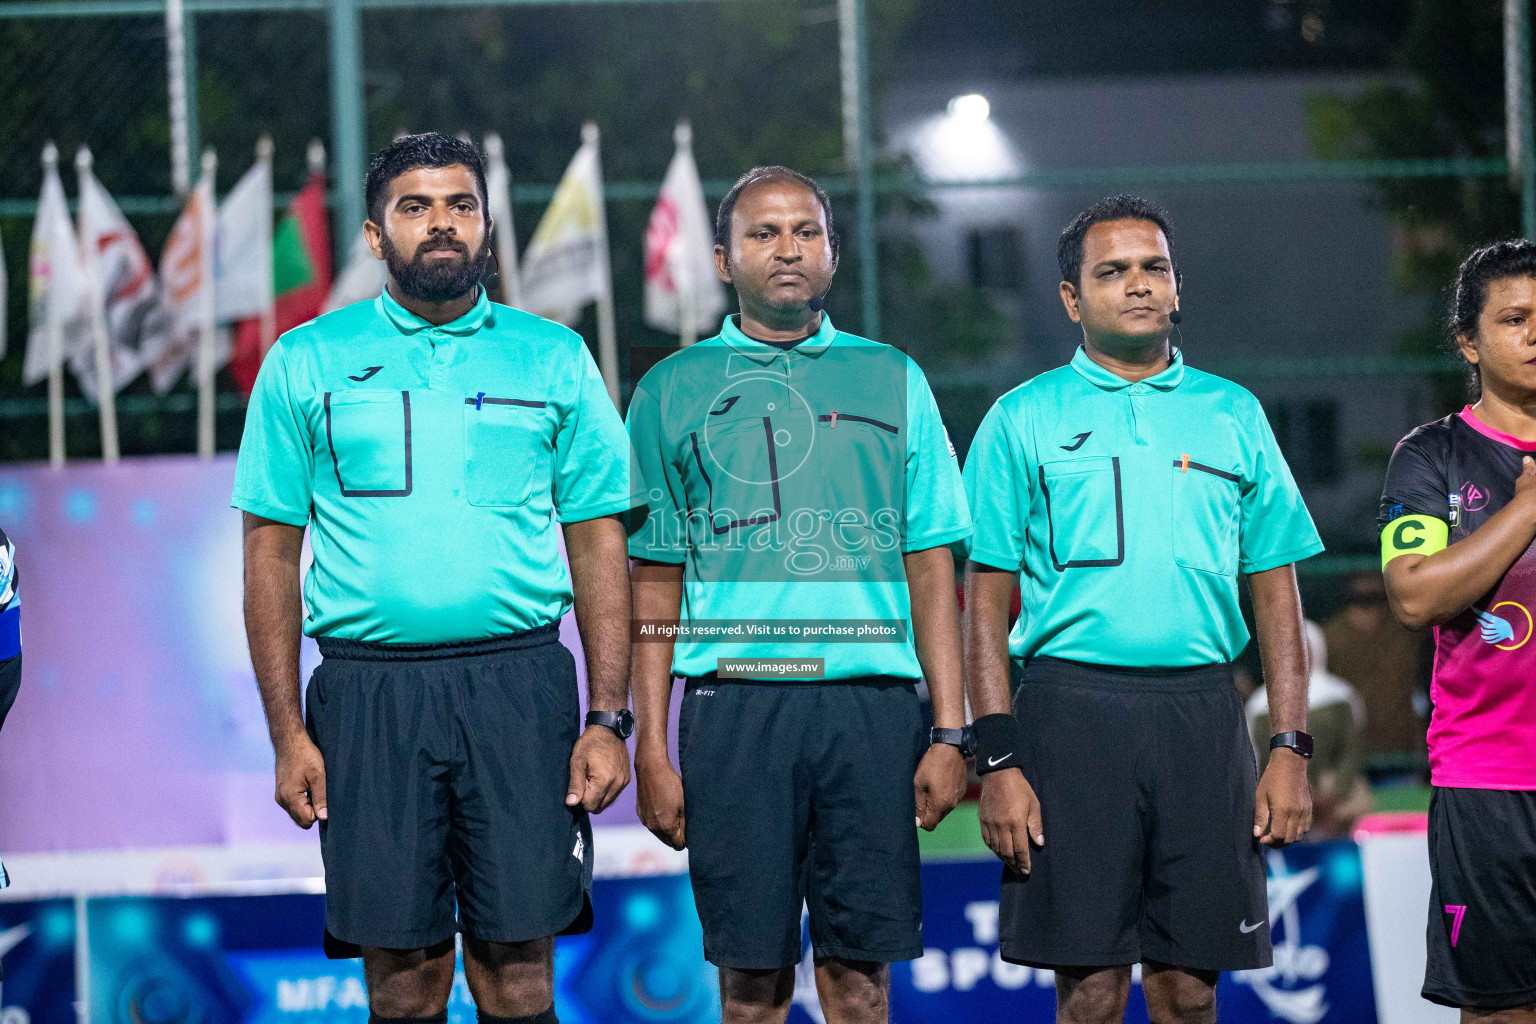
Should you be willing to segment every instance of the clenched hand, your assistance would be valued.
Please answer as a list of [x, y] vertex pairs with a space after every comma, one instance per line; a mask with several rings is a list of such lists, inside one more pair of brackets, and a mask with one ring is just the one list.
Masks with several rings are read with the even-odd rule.
[[597, 813], [607, 808], [627, 785], [630, 779], [630, 765], [627, 747], [612, 730], [605, 726], [588, 726], [577, 740], [569, 764], [569, 783], [565, 804], [570, 807], [580, 805], [590, 813]]
[[307, 734], [300, 732], [276, 748], [276, 781], [275, 800], [301, 828], [308, 829], [317, 821], [327, 821], [326, 770], [322, 754]]
[[1310, 829], [1312, 821], [1312, 805], [1306, 770], [1306, 761], [1288, 748], [1279, 748], [1273, 751], [1256, 792], [1253, 835], [1268, 846], [1278, 848], [1297, 841]]
[[682, 850], [686, 844], [684, 792], [681, 778], [664, 751], [658, 754], [637, 756], [637, 810], [642, 823], [658, 838], [673, 849]]
[[921, 759], [914, 778], [917, 815], [917, 826], [932, 832], [964, 796], [966, 787], [966, 772], [964, 759], [958, 748], [949, 744], [937, 743], [931, 745]]

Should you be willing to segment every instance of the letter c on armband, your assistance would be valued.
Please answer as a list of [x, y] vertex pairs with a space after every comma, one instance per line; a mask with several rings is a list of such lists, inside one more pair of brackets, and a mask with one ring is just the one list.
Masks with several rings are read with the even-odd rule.
[[1406, 554], [1431, 555], [1446, 548], [1449, 540], [1449, 526], [1444, 520], [1429, 515], [1413, 514], [1394, 520], [1385, 527], [1381, 536], [1382, 564], [1383, 570], [1393, 558]]

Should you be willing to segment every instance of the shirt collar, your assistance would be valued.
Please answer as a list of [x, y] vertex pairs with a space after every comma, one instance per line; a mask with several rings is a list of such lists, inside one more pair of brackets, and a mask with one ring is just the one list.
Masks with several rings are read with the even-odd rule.
[[811, 357], [819, 356], [832, 344], [837, 332], [827, 314], [823, 311], [818, 331], [787, 351], [744, 334], [737, 324], [734, 316], [727, 315], [723, 323], [719, 337], [737, 351], [759, 363], [766, 365], [781, 355], [791, 352]]
[[1144, 384], [1162, 391], [1170, 391], [1178, 387], [1184, 375], [1184, 364], [1181, 349], [1173, 347], [1170, 365], [1164, 370], [1155, 375], [1136, 382], [1124, 379], [1094, 361], [1087, 353], [1084, 347], [1079, 346], [1071, 361], [1071, 366], [1083, 377], [1095, 386], [1105, 390], [1119, 390], [1136, 383]]
[[464, 315], [446, 324], [435, 325], [403, 307], [390, 293], [386, 286], [376, 301], [376, 309], [386, 317], [403, 333], [413, 334], [422, 330], [435, 328], [443, 332], [460, 335], [473, 334], [485, 325], [491, 314], [491, 305], [484, 287], [476, 286], [480, 289], [475, 303]]

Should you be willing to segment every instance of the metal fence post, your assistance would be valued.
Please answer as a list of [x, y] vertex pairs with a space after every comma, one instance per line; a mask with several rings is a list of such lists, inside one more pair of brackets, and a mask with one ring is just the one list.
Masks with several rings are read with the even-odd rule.
[[196, 29], [197, 18], [193, 12], [187, 11], [184, 18], [184, 28], [183, 51], [186, 115], [187, 151], [189, 155], [189, 169], [191, 155], [201, 153], [201, 146], [199, 126], [197, 34]]
[[364, 221], [365, 119], [362, 74], [362, 46], [360, 16], [357, 0], [328, 0], [333, 164], [335, 170], [335, 205], [338, 251], [343, 252]]
[[1526, 239], [1536, 239], [1536, 137], [1533, 133], [1533, 100], [1530, 0], [1514, 0], [1515, 20], [1518, 38], [1519, 82], [1520, 106], [1519, 143], [1521, 190], [1522, 234]]
[[845, 154], [855, 180], [856, 202], [856, 229], [860, 268], [861, 334], [877, 340], [880, 332], [878, 249], [876, 230], [874, 181], [865, 0], [839, 0], [841, 78], [842, 82]]

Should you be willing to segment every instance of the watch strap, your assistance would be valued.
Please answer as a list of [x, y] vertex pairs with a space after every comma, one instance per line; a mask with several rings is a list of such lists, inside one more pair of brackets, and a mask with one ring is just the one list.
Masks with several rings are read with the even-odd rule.
[[1304, 731], [1295, 730], [1278, 733], [1272, 736], [1268, 748], [1272, 750], [1282, 747], [1289, 748], [1304, 759], [1311, 759], [1314, 752], [1314, 741], [1312, 735]]
[[972, 731], [969, 727], [959, 728], [942, 728], [934, 726], [930, 730], [930, 744], [945, 744], [957, 747], [963, 756], [967, 756], [973, 751], [973, 738]]
[[633, 715], [626, 709], [618, 711], [588, 711], [585, 720], [585, 726], [601, 726], [609, 728], [622, 739], [626, 739], [633, 733]]

